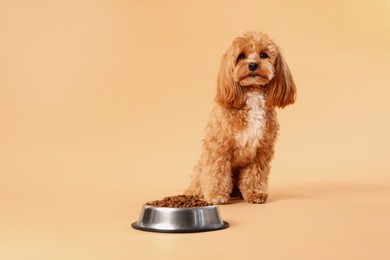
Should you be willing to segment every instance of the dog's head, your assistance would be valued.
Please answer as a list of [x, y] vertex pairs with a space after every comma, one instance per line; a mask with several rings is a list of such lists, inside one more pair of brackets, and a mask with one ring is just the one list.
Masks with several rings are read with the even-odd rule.
[[242, 36], [235, 39], [230, 47], [222, 57], [218, 79], [217, 86], [216, 102], [227, 107], [235, 107], [239, 108], [243, 106], [246, 98], [245, 94], [249, 89], [258, 88], [262, 88], [267, 97], [266, 104], [269, 107], [278, 107], [282, 108], [295, 102], [296, 96], [296, 89], [295, 84], [289, 69], [277, 45], [264, 33], [248, 32]]

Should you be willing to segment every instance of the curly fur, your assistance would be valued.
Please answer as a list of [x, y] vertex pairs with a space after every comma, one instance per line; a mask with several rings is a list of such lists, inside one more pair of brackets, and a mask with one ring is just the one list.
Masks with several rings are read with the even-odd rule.
[[227, 203], [234, 188], [238, 188], [244, 200], [250, 203], [265, 203], [268, 195], [268, 177], [270, 170], [270, 165], [274, 152], [274, 145], [278, 134], [279, 126], [275, 109], [277, 107], [283, 108], [288, 105], [294, 103], [296, 96], [296, 87], [289, 69], [277, 45], [265, 33], [247, 32], [242, 36], [235, 39], [230, 47], [222, 57], [217, 84], [216, 104], [206, 127], [206, 135], [203, 141], [201, 157], [195, 167], [191, 183], [185, 194], [201, 195], [208, 201], [214, 204], [222, 204]]

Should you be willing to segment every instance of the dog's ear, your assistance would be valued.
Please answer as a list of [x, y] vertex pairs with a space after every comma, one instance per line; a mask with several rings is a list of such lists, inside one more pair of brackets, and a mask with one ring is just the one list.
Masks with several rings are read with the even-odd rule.
[[217, 81], [217, 91], [215, 101], [219, 104], [225, 107], [231, 107], [240, 108], [243, 106], [245, 98], [244, 93], [242, 87], [238, 83], [234, 81], [233, 77], [233, 73], [235, 61], [229, 53], [226, 53], [222, 56], [219, 73]]
[[294, 103], [296, 99], [296, 87], [292, 75], [286, 62], [280, 51], [279, 51], [278, 55], [276, 59], [274, 67], [275, 67], [275, 75], [269, 84], [268, 94], [266, 104], [269, 107], [276, 107], [283, 108], [288, 105]]

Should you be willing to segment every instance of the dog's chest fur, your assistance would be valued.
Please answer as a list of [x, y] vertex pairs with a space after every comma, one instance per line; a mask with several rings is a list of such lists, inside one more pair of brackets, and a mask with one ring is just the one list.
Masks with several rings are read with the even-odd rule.
[[259, 93], [253, 92], [247, 93], [246, 106], [247, 111], [246, 114], [245, 123], [243, 129], [237, 130], [234, 134], [237, 152], [239, 157], [250, 157], [247, 159], [252, 159], [256, 154], [258, 148], [260, 144], [260, 141], [263, 136], [265, 127], [266, 120], [265, 111], [265, 100], [263, 95]]

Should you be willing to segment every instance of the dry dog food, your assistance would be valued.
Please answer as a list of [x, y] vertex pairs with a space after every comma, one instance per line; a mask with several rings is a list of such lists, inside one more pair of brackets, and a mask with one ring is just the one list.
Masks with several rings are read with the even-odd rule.
[[163, 207], [178, 208], [182, 208], [199, 207], [208, 206], [212, 205], [198, 196], [194, 195], [176, 195], [178, 196], [173, 196], [165, 197], [164, 199], [160, 200], [153, 201], [146, 204], [148, 205], [156, 207]]

